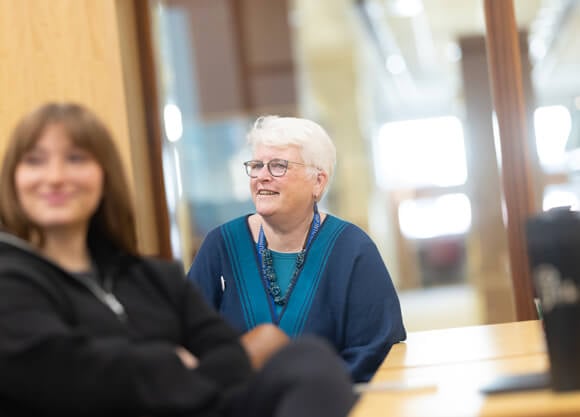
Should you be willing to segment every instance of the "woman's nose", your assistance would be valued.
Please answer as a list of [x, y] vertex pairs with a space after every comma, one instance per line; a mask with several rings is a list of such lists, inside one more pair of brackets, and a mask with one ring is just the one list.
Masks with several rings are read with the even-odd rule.
[[58, 182], [62, 181], [65, 175], [65, 167], [63, 161], [53, 160], [47, 164], [47, 168], [45, 172], [46, 177], [45, 177], [48, 181], [53, 182]]

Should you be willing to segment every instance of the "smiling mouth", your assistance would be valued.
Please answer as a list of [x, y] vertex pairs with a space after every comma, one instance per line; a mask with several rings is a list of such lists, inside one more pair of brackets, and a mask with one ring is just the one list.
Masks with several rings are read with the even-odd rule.
[[267, 196], [278, 195], [279, 193], [267, 190], [261, 190], [257, 192], [258, 197], [259, 196]]
[[44, 202], [50, 205], [59, 205], [67, 203], [71, 197], [67, 194], [50, 194], [48, 195], [44, 195], [41, 197]]

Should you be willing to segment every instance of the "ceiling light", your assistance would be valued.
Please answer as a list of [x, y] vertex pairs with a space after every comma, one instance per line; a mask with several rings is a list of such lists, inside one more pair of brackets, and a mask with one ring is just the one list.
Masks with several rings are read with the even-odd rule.
[[451, 62], [458, 62], [461, 60], [462, 56], [462, 52], [457, 42], [448, 42], [446, 46], [446, 55], [447, 59]]
[[394, 75], [398, 75], [402, 73], [406, 70], [406, 65], [404, 60], [401, 55], [395, 54], [391, 54], [393, 55], [389, 55], [386, 61], [386, 67], [389, 72]]
[[544, 58], [547, 52], [547, 49], [545, 40], [540, 38], [534, 38], [530, 43], [529, 47], [530, 51], [530, 53], [535, 60], [538, 61]]
[[402, 17], [413, 17], [418, 15], [424, 11], [422, 0], [391, 0], [388, 4], [389, 9], [391, 14], [395, 16]]

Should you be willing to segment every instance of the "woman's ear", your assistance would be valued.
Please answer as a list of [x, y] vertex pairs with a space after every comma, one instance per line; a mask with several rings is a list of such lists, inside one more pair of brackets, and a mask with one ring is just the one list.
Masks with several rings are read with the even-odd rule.
[[316, 176], [316, 182], [314, 188], [313, 194], [315, 201], [319, 201], [320, 197], [323, 193], [328, 182], [328, 176], [326, 172], [322, 170], [318, 170]]

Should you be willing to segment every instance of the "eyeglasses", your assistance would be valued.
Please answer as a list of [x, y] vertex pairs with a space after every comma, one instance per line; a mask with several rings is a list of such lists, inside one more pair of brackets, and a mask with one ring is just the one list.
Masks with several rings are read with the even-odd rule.
[[274, 177], [281, 177], [285, 175], [287, 171], [288, 166], [290, 163], [305, 166], [307, 165], [303, 163], [290, 161], [282, 159], [273, 159], [266, 163], [259, 160], [252, 160], [244, 162], [245, 167], [247, 175], [252, 178], [256, 178], [265, 165], [267, 166], [269, 173]]

